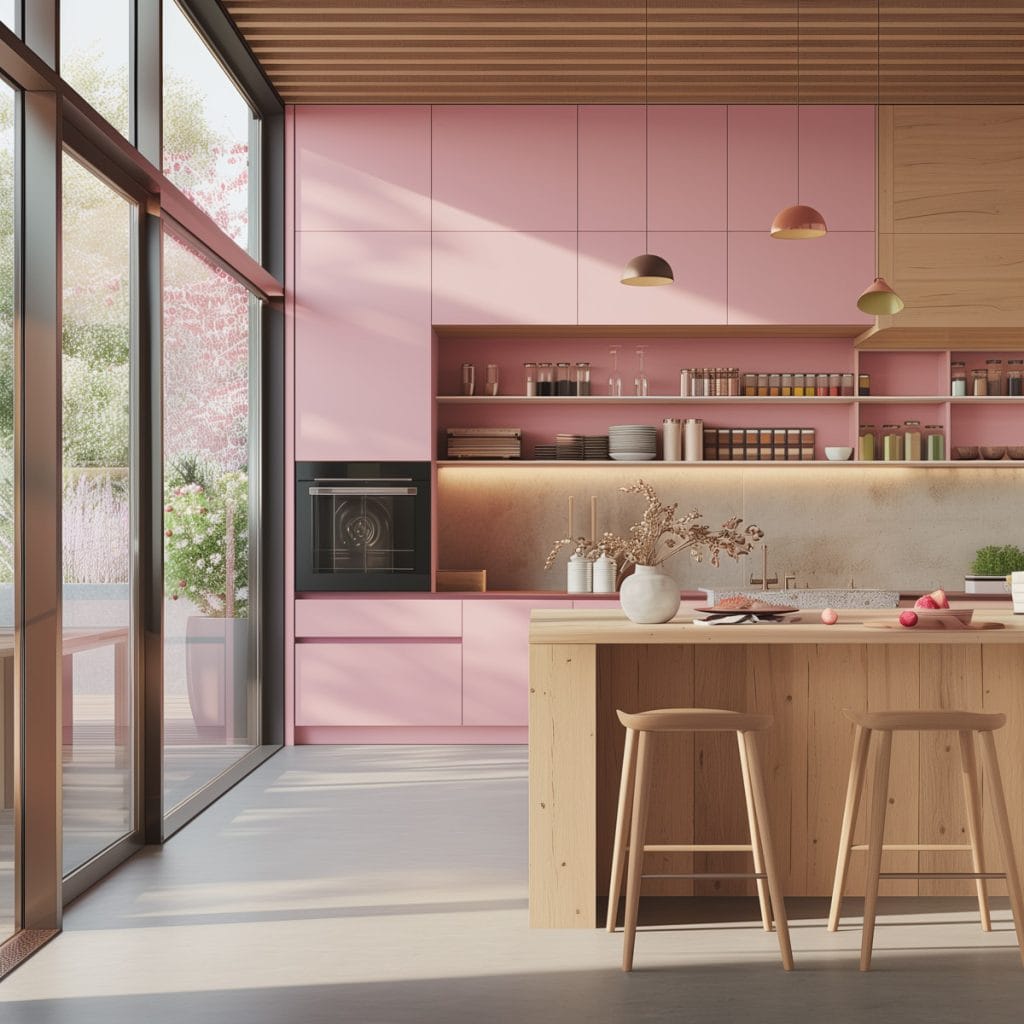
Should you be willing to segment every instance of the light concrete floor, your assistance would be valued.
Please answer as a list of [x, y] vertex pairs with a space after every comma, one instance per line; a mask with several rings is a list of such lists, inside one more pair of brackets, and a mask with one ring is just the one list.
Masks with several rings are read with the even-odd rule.
[[783, 973], [774, 936], [761, 931], [753, 901], [678, 901], [682, 923], [641, 931], [634, 974], [620, 972], [621, 933], [529, 930], [526, 906], [526, 755], [523, 747], [311, 747], [286, 749], [257, 770], [162, 848], [143, 852], [68, 908], [64, 933], [0, 984], [0, 1018], [4, 1023], [223, 1024], [350, 1022], [361, 1024], [524, 1022], [775, 1022], [979, 1024], [1018, 1023], [1024, 1015], [1024, 975], [1005, 905], [999, 900], [994, 933], [980, 932], [969, 900], [883, 900], [873, 972], [858, 973], [859, 921], [851, 917], [837, 936], [823, 929], [823, 901], [790, 901], [797, 972]]

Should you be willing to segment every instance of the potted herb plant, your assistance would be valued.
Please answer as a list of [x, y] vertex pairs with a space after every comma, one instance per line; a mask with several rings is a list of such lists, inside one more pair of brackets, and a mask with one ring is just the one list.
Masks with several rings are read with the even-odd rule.
[[977, 550], [969, 572], [965, 577], [965, 589], [967, 593], [1005, 593], [1007, 578], [1011, 572], [1024, 571], [1024, 551], [1014, 545], [988, 545]]
[[246, 735], [244, 694], [248, 662], [248, 480], [245, 471], [226, 472], [211, 480], [195, 460], [184, 460], [165, 488], [164, 524], [165, 528], [165, 592], [171, 600], [188, 600], [200, 614], [189, 616], [186, 626], [186, 685], [196, 729]]

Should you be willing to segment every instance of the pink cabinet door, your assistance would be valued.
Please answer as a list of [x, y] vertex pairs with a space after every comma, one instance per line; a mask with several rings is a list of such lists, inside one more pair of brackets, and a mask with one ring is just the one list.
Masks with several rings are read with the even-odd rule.
[[295, 447], [298, 460], [428, 460], [431, 456], [430, 233], [396, 232], [298, 232], [296, 244], [295, 343]]
[[442, 231], [574, 231], [576, 227], [576, 106], [555, 105], [519, 106], [442, 106], [433, 106], [432, 151], [433, 228]]
[[433, 322], [437, 324], [575, 324], [577, 315], [576, 292], [577, 258], [577, 240], [575, 232], [515, 232], [511, 231], [445, 232], [435, 231], [433, 237]]
[[461, 645], [447, 642], [343, 643], [302, 643], [295, 646], [295, 718], [297, 726], [423, 726], [460, 725], [461, 714]]
[[312, 638], [432, 638], [439, 637], [460, 638], [462, 634], [461, 601], [457, 599], [421, 598], [385, 598], [338, 598], [298, 599], [295, 604], [295, 636]]
[[528, 724], [529, 652], [528, 637], [530, 612], [535, 609], [568, 609], [572, 604], [571, 600], [551, 601], [483, 599], [463, 601], [463, 724], [486, 726], [524, 726]]
[[296, 230], [430, 230], [430, 108], [425, 106], [327, 106], [305, 105], [295, 108], [295, 148]]

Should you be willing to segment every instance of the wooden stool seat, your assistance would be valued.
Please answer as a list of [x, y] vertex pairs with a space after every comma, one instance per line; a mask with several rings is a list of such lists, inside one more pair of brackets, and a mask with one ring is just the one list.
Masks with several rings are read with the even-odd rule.
[[[607, 931], [614, 931], [628, 853], [628, 871], [624, 931], [623, 971], [632, 970], [644, 854], [648, 852], [751, 852], [754, 863], [754, 873], [696, 873], [672, 877], [701, 878], [748, 878], [756, 880], [763, 927], [771, 931], [773, 910], [783, 965], [787, 971], [794, 968], [781, 885], [773, 854], [767, 814], [767, 803], [761, 774], [758, 735], [773, 725], [770, 716], [707, 708], [681, 708], [631, 713], [617, 711], [618, 717], [627, 730], [615, 831], [607, 917]], [[707, 844], [645, 845], [651, 783], [650, 738], [662, 732], [734, 731], [737, 736], [751, 844]]]
[[[982, 929], [991, 931], [986, 879], [1005, 877], [1018, 943], [1024, 961], [1024, 905], [993, 733], [1007, 723], [1005, 714], [950, 710], [886, 710], [867, 712], [843, 708], [843, 714], [856, 725], [854, 747], [846, 797], [828, 927], [831, 932], [837, 930], [851, 851], [866, 851], [868, 856], [860, 969], [870, 970], [879, 881], [883, 878], [962, 878], [975, 880]], [[889, 847], [884, 842], [892, 737], [894, 731], [947, 731], [955, 731], [958, 735], [968, 819], [970, 844], [901, 844]], [[973, 870], [969, 872], [880, 872], [882, 852], [888, 849], [904, 851], [942, 851], [971, 853]], [[985, 788], [991, 799], [994, 826], [1003, 854], [1005, 872], [986, 872], [984, 865], [981, 788], [974, 742], [975, 733], [979, 738], [986, 775]], [[875, 756], [874, 789], [866, 845], [850, 844], [861, 798], [872, 734], [878, 733]]]
[[764, 731], [772, 727], [772, 716], [706, 708], [686, 708], [682, 709], [662, 709], [636, 713], [616, 712], [620, 721], [627, 729], [650, 732], [677, 732], [714, 731], [747, 732]]
[[859, 726], [872, 730], [901, 731], [953, 731], [992, 732], [1006, 725], [1006, 714], [973, 712], [958, 710], [894, 710], [867, 712], [849, 709], [843, 709], [844, 716]]

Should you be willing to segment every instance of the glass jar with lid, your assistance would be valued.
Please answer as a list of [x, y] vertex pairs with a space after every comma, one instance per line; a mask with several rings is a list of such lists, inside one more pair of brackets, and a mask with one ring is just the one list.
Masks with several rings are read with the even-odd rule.
[[757, 395], [757, 373], [747, 373], [743, 374], [743, 395], [747, 397], [753, 397]]
[[904, 424], [904, 459], [908, 461], [920, 461], [922, 457], [922, 434], [920, 421], [914, 420], [907, 420]]
[[853, 396], [855, 392], [854, 381], [854, 376], [852, 372], [845, 372], [841, 374], [841, 390], [840, 392], [842, 396]]
[[543, 397], [549, 397], [555, 395], [554, 372], [553, 364], [549, 362], [537, 362], [536, 395]]
[[523, 364], [524, 368], [524, 375], [525, 395], [529, 397], [536, 396], [537, 392], [536, 388], [537, 380], [537, 364], [534, 362], [527, 362]]
[[874, 461], [876, 458], [876, 440], [875, 425], [871, 424], [862, 424], [859, 429], [858, 446], [858, 461]]
[[570, 364], [567, 362], [559, 362], [556, 364], [555, 387], [555, 394], [562, 397], [575, 395], [575, 382], [570, 373]]
[[1024, 360], [1018, 359], [1012, 359], [1007, 361], [1006, 381], [1006, 394], [1009, 396], [1020, 397], [1024, 394]]
[[976, 397], [988, 396], [988, 376], [987, 369], [983, 368], [976, 368], [972, 370], [972, 377], [971, 394]]
[[946, 457], [945, 450], [945, 441], [943, 424], [933, 424], [924, 426], [925, 437], [924, 448], [925, 458], [929, 461], [944, 461]]
[[884, 461], [902, 461], [904, 452], [904, 440], [902, 428], [899, 424], [892, 423], [882, 425], [882, 453]]
[[576, 395], [581, 396], [589, 396], [591, 393], [591, 364], [588, 362], [577, 362], [575, 365], [575, 375]]
[[815, 376], [815, 395], [819, 397], [827, 397], [829, 393], [829, 373], [817, 373]]
[[950, 390], [951, 396], [958, 397], [967, 395], [967, 381], [965, 365], [964, 361], [953, 361], [951, 364], [951, 385]]
[[1003, 387], [1003, 364], [1001, 359], [994, 358], [986, 359], [986, 371], [988, 390], [988, 396], [1000, 396], [1004, 394]]

